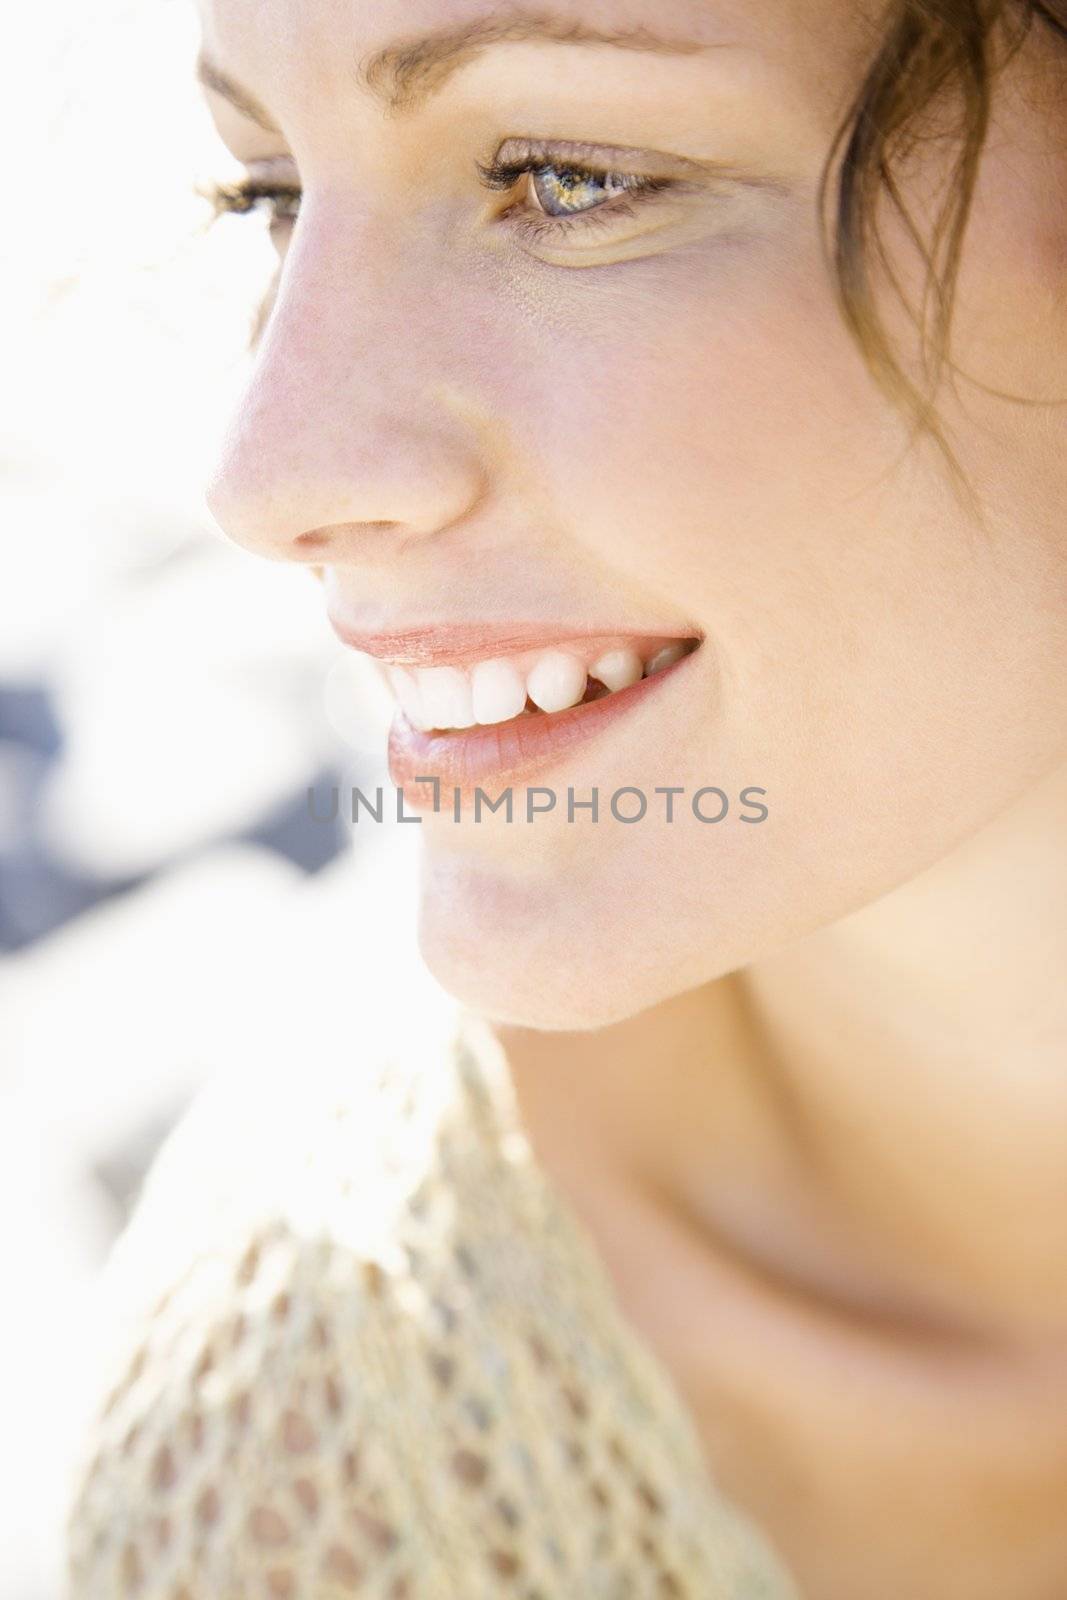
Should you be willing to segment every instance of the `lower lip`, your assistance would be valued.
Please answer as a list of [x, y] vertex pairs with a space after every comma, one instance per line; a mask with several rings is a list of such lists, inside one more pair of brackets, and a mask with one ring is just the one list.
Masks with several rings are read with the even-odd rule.
[[698, 652], [693, 651], [669, 667], [622, 690], [562, 712], [524, 715], [503, 723], [447, 732], [423, 732], [414, 728], [400, 712], [391, 726], [389, 741], [389, 773], [394, 784], [404, 792], [405, 802], [416, 810], [433, 810], [441, 789], [467, 797], [490, 784], [500, 788], [536, 777], [576, 748], [588, 742], [641, 705], [648, 703]]

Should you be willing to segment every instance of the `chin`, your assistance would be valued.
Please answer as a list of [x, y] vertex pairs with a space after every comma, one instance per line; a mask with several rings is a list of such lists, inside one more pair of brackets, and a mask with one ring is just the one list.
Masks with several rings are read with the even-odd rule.
[[713, 951], [676, 948], [664, 938], [659, 916], [648, 926], [640, 918], [641, 899], [628, 876], [603, 872], [594, 888], [577, 886], [572, 872], [531, 878], [448, 856], [423, 862], [418, 919], [419, 947], [423, 960], [436, 981], [461, 1004], [496, 1023], [545, 1031], [594, 1031], [617, 1023], [726, 971], [726, 952], [720, 966]]
[[625, 1020], [630, 1008], [605, 1004], [607, 996], [597, 994], [591, 1003], [588, 991], [581, 993], [565, 992], [558, 986], [556, 973], [548, 972], [543, 975], [465, 966], [450, 958], [450, 953], [424, 952], [428, 967], [439, 984], [467, 1009], [497, 1024], [549, 1032], [573, 1032], [592, 1031]]
[[495, 1023], [547, 1032], [594, 1031], [622, 1021], [660, 996], [635, 1006], [633, 986], [618, 989], [601, 981], [601, 974], [562, 969], [559, 962], [548, 959], [542, 965], [517, 959], [490, 960], [483, 955], [479, 961], [454, 938], [438, 938], [433, 929], [419, 937], [423, 958], [436, 981], [465, 1007]]

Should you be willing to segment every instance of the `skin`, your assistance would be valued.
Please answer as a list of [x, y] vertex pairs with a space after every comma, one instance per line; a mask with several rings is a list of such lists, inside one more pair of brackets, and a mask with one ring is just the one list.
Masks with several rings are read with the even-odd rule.
[[[961, 273], [954, 355], [962, 376], [938, 401], [969, 495], [875, 385], [840, 319], [820, 241], [815, 198], [835, 128], [875, 37], [878, 18], [843, 0], [619, 0], [561, 10], [590, 24], [651, 27], [701, 46], [672, 55], [581, 44], [503, 42], [462, 66], [422, 107], [391, 116], [350, 68], [392, 41], [486, 16], [488, 0], [203, 0], [206, 51], [270, 113], [271, 132], [209, 91], [220, 130], [239, 159], [304, 187], [299, 225], [275, 230], [284, 263], [256, 364], [209, 494], [221, 527], [254, 551], [321, 570], [330, 601], [369, 629], [481, 622], [703, 637], [683, 677], [540, 781], [608, 794], [624, 785], [767, 790], [767, 822], [700, 825], [687, 810], [635, 826], [428, 819], [422, 829], [422, 950], [444, 985], [499, 1024], [534, 1147], [597, 1239], [627, 1312], [677, 1378], [720, 1482], [756, 1515], [816, 1600], [1061, 1600], [1067, 1581], [1067, 1265], [1062, 1221], [1067, 1205], [1067, 549], [1067, 408], [1052, 403], [1067, 387], [1067, 52], [1035, 34], [1002, 73]], [[548, 241], [513, 232], [475, 174], [506, 136], [623, 146], [654, 177], [669, 154], [712, 164], [691, 187], [614, 224]], [[905, 186], [920, 219], [947, 171], [943, 146], [927, 140]], [[904, 366], [916, 371], [914, 327], [892, 297], [885, 308]], [[914, 254], [890, 225], [887, 235], [905, 291], [920, 289]]]

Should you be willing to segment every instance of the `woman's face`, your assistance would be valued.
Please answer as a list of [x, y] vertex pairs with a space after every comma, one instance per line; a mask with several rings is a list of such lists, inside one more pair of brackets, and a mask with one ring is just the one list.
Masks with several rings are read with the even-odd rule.
[[[850, 0], [559, 0], [526, 12], [487, 0], [202, 0], [208, 98], [229, 146], [267, 186], [302, 187], [299, 220], [274, 227], [283, 260], [273, 308], [209, 498], [222, 527], [250, 549], [322, 568], [329, 613], [342, 634], [390, 660], [454, 665], [456, 675], [426, 679], [414, 718], [441, 728], [478, 713], [496, 733], [396, 734], [395, 771], [442, 775], [440, 811], [411, 790], [423, 818], [422, 945], [430, 966], [462, 999], [496, 1017], [542, 1027], [598, 1027], [725, 972], [886, 892], [950, 851], [1065, 758], [1067, 409], [1011, 403], [990, 390], [1048, 399], [1067, 394], [1067, 164], [1060, 45], [1033, 37], [1001, 81], [960, 282], [955, 357], [963, 375], [939, 409], [984, 518], [953, 489], [936, 448], [909, 444], [907, 424], [875, 387], [841, 321], [820, 239], [816, 193], [835, 129], [878, 31]], [[613, 652], [624, 683], [667, 641], [700, 645], [615, 704], [514, 719], [514, 682], [574, 699], [574, 678]], [[947, 170], [945, 151], [930, 140], [908, 189], [919, 209]], [[698, 819], [692, 798], [713, 786], [729, 799], [721, 822]], [[475, 779], [492, 800], [512, 786], [515, 811], [472, 813]], [[885, 303], [905, 363], [916, 342], [907, 316]], [[918, 294], [917, 266], [901, 243], [896, 269]], [[478, 167], [522, 162], [487, 188]], [[567, 808], [599, 791], [599, 815]], [[714, 819], [723, 801], [705, 794], [696, 806]], [[465, 779], [458, 823], [452, 790]]]

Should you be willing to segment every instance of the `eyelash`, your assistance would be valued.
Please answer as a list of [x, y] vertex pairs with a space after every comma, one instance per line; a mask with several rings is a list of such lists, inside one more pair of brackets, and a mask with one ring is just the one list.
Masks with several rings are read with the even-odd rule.
[[[509, 223], [531, 238], [572, 233], [576, 228], [609, 227], [617, 220], [634, 215], [639, 205], [668, 189], [679, 187], [677, 181], [622, 173], [606, 167], [583, 164], [539, 146], [520, 159], [504, 162], [476, 163], [482, 186], [494, 192], [507, 192], [524, 178], [543, 178], [553, 172], [574, 181], [599, 183], [620, 182], [625, 188], [609, 200], [569, 214], [552, 214], [536, 206], [515, 204], [502, 213]], [[302, 195], [299, 187], [248, 177], [231, 184], [213, 186], [207, 196], [217, 214], [247, 215], [266, 203], [272, 225], [295, 219], [295, 210], [287, 216], [281, 211], [284, 206], [298, 207]]]
[[283, 204], [299, 205], [301, 191], [297, 186], [272, 183], [267, 180], [247, 177], [230, 184], [218, 184], [211, 186], [206, 195], [216, 214], [246, 215], [258, 210], [264, 202], [268, 205], [272, 224], [290, 219], [283, 216], [280, 209]]

